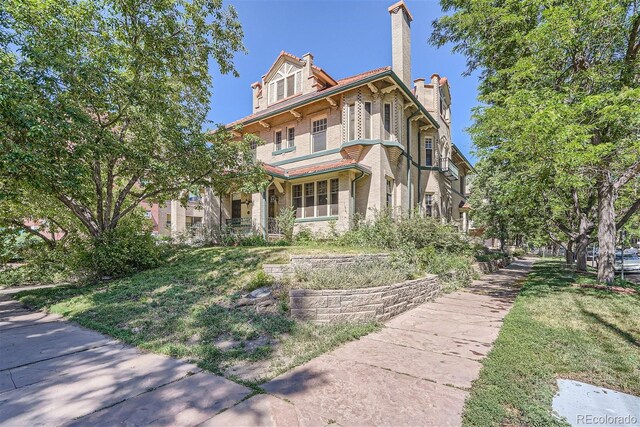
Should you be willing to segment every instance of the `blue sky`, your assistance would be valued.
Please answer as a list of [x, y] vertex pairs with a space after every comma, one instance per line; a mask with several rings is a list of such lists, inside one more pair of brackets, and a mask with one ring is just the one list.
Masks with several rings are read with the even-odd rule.
[[[308, 0], [286, 1], [250, 0], [229, 0], [225, 2], [236, 7], [244, 32], [244, 43], [249, 53], [236, 55], [235, 64], [240, 76], [222, 75], [213, 66], [212, 71], [214, 77], [211, 110], [208, 117], [213, 123], [228, 123], [251, 113], [251, 83], [258, 81], [283, 49], [297, 56], [310, 52], [314, 55], [314, 64], [321, 67], [333, 77], [338, 79], [383, 66], [391, 65], [391, 37], [390, 18], [387, 8], [396, 1], [318, 1]], [[466, 62], [461, 55], [454, 55], [448, 47], [437, 49], [428, 44], [432, 21], [442, 15], [438, 0], [405, 0], [414, 18], [411, 24], [412, 38], [412, 78], [424, 77], [428, 80], [434, 72], [449, 78], [452, 94], [452, 140], [474, 164], [475, 160], [471, 153], [471, 141], [464, 129], [470, 125], [471, 110], [477, 103], [477, 76], [463, 77]]]

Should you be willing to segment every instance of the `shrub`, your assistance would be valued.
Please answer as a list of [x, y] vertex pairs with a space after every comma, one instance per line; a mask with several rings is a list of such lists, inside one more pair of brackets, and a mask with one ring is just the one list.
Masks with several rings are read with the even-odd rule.
[[73, 263], [74, 269], [89, 276], [100, 277], [104, 276], [117, 277], [157, 266], [162, 258], [167, 245], [157, 245], [149, 229], [149, 223], [140, 215], [131, 215], [121, 222], [116, 229], [106, 232], [96, 238], [78, 240], [74, 245], [75, 259]]
[[389, 209], [375, 212], [373, 220], [367, 222], [359, 217], [354, 218], [353, 229], [341, 236], [338, 242], [344, 245], [366, 246], [393, 250], [411, 248], [419, 249], [430, 246], [439, 251], [457, 254], [471, 254], [471, 246], [464, 235], [452, 226], [440, 223], [439, 220], [424, 216], [417, 211], [409, 213], [402, 213], [394, 217]]
[[40, 240], [29, 239], [29, 244], [21, 248], [21, 259], [25, 264], [15, 268], [10, 268], [0, 272], [0, 287], [57, 283], [67, 280], [72, 276], [69, 260], [70, 256], [69, 251], [66, 246], [60, 245], [53, 250]]
[[314, 240], [314, 236], [313, 233], [309, 227], [308, 227], [302, 226], [304, 227], [300, 227], [299, 231], [296, 233], [295, 237], [295, 241], [297, 242], [306, 243], [310, 242]]
[[296, 218], [295, 213], [295, 209], [293, 206], [281, 208], [279, 214], [275, 217], [276, 224], [280, 231], [283, 235], [286, 241], [290, 243], [293, 242], [294, 227]]
[[472, 265], [472, 258], [465, 255], [457, 255], [442, 253], [437, 253], [433, 252], [420, 258], [425, 272], [438, 275], [443, 287], [443, 292], [449, 292], [469, 285], [474, 278], [475, 274]]
[[245, 291], [249, 292], [262, 287], [271, 286], [274, 284], [274, 280], [273, 276], [269, 275], [262, 270], [259, 270], [250, 280], [245, 287]]
[[359, 262], [336, 268], [318, 268], [314, 269], [304, 268], [300, 268], [296, 269], [293, 282], [295, 287], [310, 289], [348, 289], [374, 287], [388, 285], [401, 282], [411, 278], [409, 272], [405, 269], [392, 262]]

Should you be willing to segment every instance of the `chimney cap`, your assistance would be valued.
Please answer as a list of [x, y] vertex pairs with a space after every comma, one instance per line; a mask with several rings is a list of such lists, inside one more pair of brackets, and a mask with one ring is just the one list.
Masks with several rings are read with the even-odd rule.
[[431, 80], [435, 79], [433, 78], [436, 77], [439, 81], [440, 77], [439, 74], [435, 73], [433, 75], [432, 73]]
[[409, 10], [404, 0], [401, 0], [396, 3], [392, 5], [387, 9], [390, 14], [395, 13], [396, 13], [398, 9], [403, 8], [406, 15], [409, 22], [411, 22], [413, 19], [412, 15]]
[[421, 78], [423, 77], [414, 79], [414, 83], [417, 83], [422, 81], [423, 83], [425, 80], [425, 78]]

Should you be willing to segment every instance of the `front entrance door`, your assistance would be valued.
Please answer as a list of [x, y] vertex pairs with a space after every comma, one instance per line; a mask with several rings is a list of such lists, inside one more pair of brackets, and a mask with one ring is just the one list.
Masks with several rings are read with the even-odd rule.
[[231, 215], [232, 219], [237, 219], [241, 218], [242, 214], [241, 213], [242, 211], [241, 200], [232, 200], [232, 204]]

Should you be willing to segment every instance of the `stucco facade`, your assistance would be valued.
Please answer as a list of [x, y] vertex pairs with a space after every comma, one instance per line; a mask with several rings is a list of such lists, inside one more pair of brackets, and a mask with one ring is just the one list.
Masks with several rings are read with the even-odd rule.
[[324, 232], [333, 226], [339, 232], [349, 229], [354, 213], [369, 219], [379, 210], [389, 208], [395, 211], [417, 209], [423, 214], [458, 223], [461, 229], [465, 230], [466, 194], [464, 179], [473, 168], [451, 142], [451, 96], [448, 80], [434, 73], [427, 82], [424, 78], [411, 79], [411, 14], [402, 0], [389, 8], [392, 33], [392, 67], [384, 67], [337, 80], [315, 64], [311, 53], [298, 57], [283, 51], [260, 80], [251, 85], [252, 110], [250, 115], [228, 125], [240, 137], [244, 134], [255, 134], [265, 142], [255, 148], [256, 158], [262, 162], [271, 180], [265, 192], [252, 194], [231, 194], [220, 198], [207, 192], [204, 198], [204, 222], [213, 226], [250, 222], [253, 228], [267, 234], [278, 232], [272, 225], [281, 208], [291, 206], [297, 209], [296, 227], [308, 226], [315, 232]]

